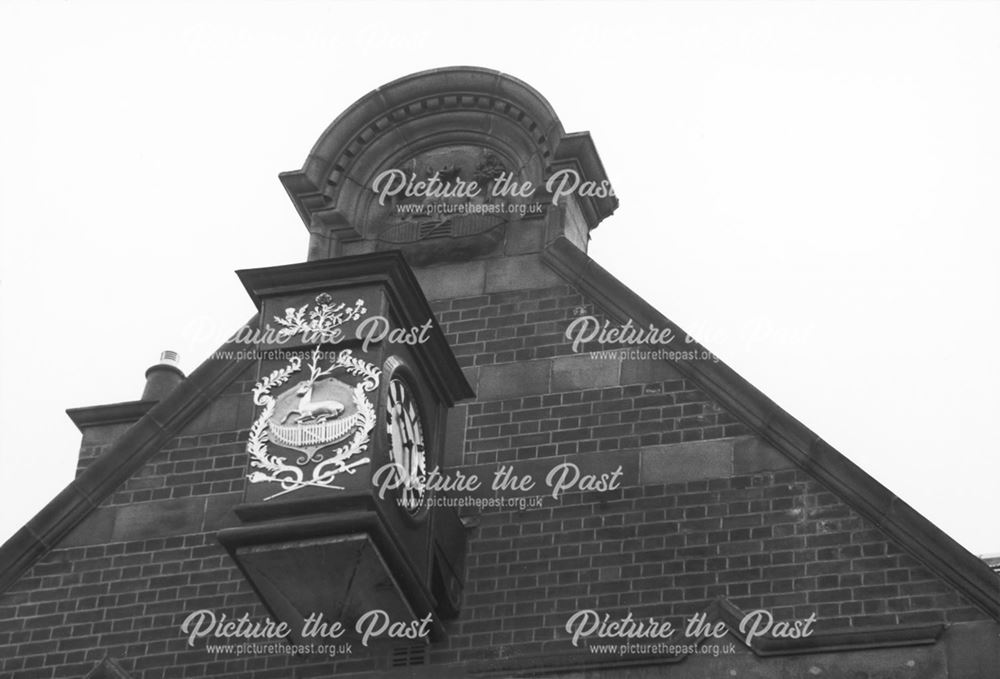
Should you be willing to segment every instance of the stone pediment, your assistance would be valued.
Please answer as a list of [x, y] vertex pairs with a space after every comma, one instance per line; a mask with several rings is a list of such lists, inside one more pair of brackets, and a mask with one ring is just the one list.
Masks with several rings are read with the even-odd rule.
[[567, 134], [551, 106], [536, 90], [511, 76], [482, 68], [460, 67], [421, 72], [389, 83], [356, 101], [321, 135], [301, 170], [279, 175], [311, 236], [309, 259], [401, 248], [413, 264], [487, 256], [496, 251], [507, 226], [528, 220], [556, 221], [556, 236], [572, 230], [585, 248], [587, 233], [617, 208], [617, 201], [588, 132]]

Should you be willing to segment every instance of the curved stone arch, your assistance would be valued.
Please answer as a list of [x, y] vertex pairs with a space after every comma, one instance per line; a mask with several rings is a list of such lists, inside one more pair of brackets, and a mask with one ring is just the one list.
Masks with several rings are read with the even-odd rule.
[[336, 189], [335, 198], [330, 198], [344, 218], [362, 238], [374, 237], [369, 225], [359, 218], [370, 216], [378, 197], [371, 189], [375, 177], [383, 171], [395, 168], [404, 169], [409, 161], [429, 151], [450, 147], [474, 147], [494, 153], [520, 178], [532, 181], [535, 186], [539, 186], [545, 174], [551, 170], [551, 162], [536, 150], [528, 148], [523, 142], [508, 135], [485, 137], [478, 131], [442, 125], [430, 130], [424, 130], [424, 134], [402, 147], [379, 149], [376, 145], [372, 150], [376, 152], [355, 164], [344, 184]]
[[[435, 69], [406, 76], [374, 90], [351, 105], [321, 134], [301, 170], [283, 173], [280, 178], [314, 239], [332, 239], [345, 242], [369, 237], [362, 220], [374, 195], [369, 187], [377, 173], [445, 143], [492, 148], [537, 186], [555, 169], [563, 165], [581, 170], [586, 178], [597, 181], [607, 178], [586, 133], [566, 134], [552, 106], [540, 93], [519, 79], [493, 70], [463, 66]], [[591, 229], [616, 208], [617, 199], [585, 200]], [[574, 140], [560, 149], [560, 144], [571, 136]]]
[[477, 110], [507, 116], [520, 122], [543, 146], [551, 138], [553, 148], [564, 133], [561, 123], [547, 100], [533, 88], [522, 81], [498, 71], [465, 66], [429, 70], [402, 77], [370, 92], [350, 106], [325, 130], [314, 146], [303, 170], [312, 175], [311, 170], [324, 171], [321, 167], [312, 167], [314, 160], [330, 162], [330, 169], [346, 158], [349, 163], [373, 137], [392, 131], [402, 122], [459, 110]]

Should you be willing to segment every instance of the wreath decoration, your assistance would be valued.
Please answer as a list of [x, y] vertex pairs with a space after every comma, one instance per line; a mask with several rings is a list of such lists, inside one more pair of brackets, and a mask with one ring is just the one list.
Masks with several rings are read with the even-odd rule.
[[[303, 367], [301, 357], [293, 356], [286, 367], [274, 371], [260, 380], [252, 391], [254, 405], [263, 408], [249, 430], [247, 448], [251, 466], [255, 468], [247, 477], [251, 483], [271, 482], [280, 484], [283, 490], [263, 499], [268, 500], [305, 487], [319, 487], [331, 489], [344, 489], [334, 483], [340, 473], [354, 474], [357, 468], [370, 462], [370, 457], [360, 457], [367, 450], [371, 432], [376, 422], [376, 411], [367, 394], [378, 388], [382, 370], [354, 356], [349, 348], [338, 353], [331, 365], [331, 369], [342, 368], [362, 380], [353, 389], [352, 396], [356, 411], [357, 425], [350, 439], [327, 455], [317, 453], [299, 458], [296, 464], [289, 464], [285, 457], [268, 453], [268, 423], [273, 415], [277, 401], [270, 391], [286, 382]], [[316, 463], [308, 479], [300, 465], [310, 461]], [[313, 363], [318, 360], [320, 345], [313, 350]]]

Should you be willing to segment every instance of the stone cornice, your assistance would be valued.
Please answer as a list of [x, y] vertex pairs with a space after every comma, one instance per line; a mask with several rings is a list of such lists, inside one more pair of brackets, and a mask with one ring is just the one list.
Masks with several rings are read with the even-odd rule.
[[147, 413], [158, 402], [154, 400], [138, 400], [125, 402], [67, 409], [66, 413], [81, 432], [90, 427], [134, 423]]

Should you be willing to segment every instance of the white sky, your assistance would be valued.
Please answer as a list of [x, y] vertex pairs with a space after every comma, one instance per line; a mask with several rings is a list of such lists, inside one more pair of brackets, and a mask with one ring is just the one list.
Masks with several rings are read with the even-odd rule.
[[552, 103], [568, 131], [590, 130], [622, 205], [594, 234], [591, 255], [816, 432], [975, 553], [1000, 552], [1000, 457], [992, 425], [1000, 408], [1000, 272], [1000, 124], [1000, 3], [805, 3], [364, 4], [344, 3], [5, 3], [0, 11], [0, 541], [14, 532], [72, 479], [80, 436], [63, 409], [139, 398], [145, 370], [165, 348], [177, 350], [188, 373], [255, 310], [232, 270], [302, 261], [307, 233], [275, 175], [301, 166], [314, 141], [337, 114], [366, 92], [407, 72], [470, 63], [511, 73], [533, 85]]

